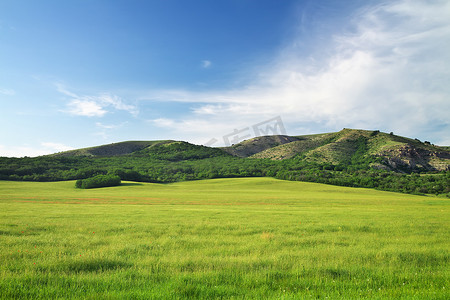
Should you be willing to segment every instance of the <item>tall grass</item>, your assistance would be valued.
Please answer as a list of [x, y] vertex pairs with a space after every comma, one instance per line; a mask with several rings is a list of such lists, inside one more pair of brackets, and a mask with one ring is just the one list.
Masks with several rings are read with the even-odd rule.
[[304, 298], [449, 299], [449, 199], [427, 197], [297, 182], [288, 182], [265, 178], [241, 179], [223, 179], [162, 185], [127, 183], [123, 186], [93, 190], [76, 190], [73, 182], [43, 183], [17, 182], [0, 182], [0, 298], [30, 299], [35, 298], [203, 298], [274, 298], [293, 299]]

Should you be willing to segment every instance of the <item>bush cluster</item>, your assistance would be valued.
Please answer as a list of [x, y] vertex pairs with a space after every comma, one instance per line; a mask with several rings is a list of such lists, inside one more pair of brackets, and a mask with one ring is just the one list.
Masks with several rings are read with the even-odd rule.
[[121, 180], [119, 176], [115, 175], [98, 175], [93, 177], [85, 179], [81, 179], [77, 180], [75, 186], [78, 188], [87, 189], [104, 187], [117, 186], [121, 184]]

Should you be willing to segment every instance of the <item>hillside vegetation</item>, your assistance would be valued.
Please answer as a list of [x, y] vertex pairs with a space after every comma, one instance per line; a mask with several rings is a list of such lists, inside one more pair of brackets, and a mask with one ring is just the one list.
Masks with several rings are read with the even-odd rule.
[[447, 147], [438, 147], [429, 143], [376, 131], [345, 129], [335, 133], [309, 135], [292, 137], [290, 141], [274, 145], [261, 138], [255, 138], [225, 149], [232, 154], [232, 149], [246, 148], [246, 152], [239, 152], [248, 154], [239, 156], [255, 158], [286, 159], [301, 156], [304, 161], [322, 164], [343, 165], [353, 165], [363, 161], [373, 163], [370, 167], [389, 169], [395, 171], [443, 171], [450, 170], [450, 152]]
[[147, 155], [151, 158], [174, 161], [220, 157], [230, 155], [243, 158], [251, 158], [280, 160], [300, 157], [303, 161], [318, 164], [345, 165], [355, 165], [367, 162], [371, 163], [370, 167], [392, 170], [398, 172], [427, 171], [445, 171], [450, 170], [450, 152], [449, 147], [441, 147], [417, 140], [376, 131], [349, 129], [344, 129], [339, 132], [298, 136], [289, 136], [277, 135], [256, 137], [239, 143], [230, 147], [217, 148], [195, 145], [189, 143], [169, 140], [161, 141], [130, 141], [57, 153], [52, 156], [59, 157], [84, 156], [96, 157], [129, 155], [136, 156]]
[[244, 177], [273, 177], [287, 180], [315, 182], [354, 187], [364, 187], [409, 193], [450, 195], [450, 151], [444, 147], [439, 147], [426, 142], [376, 131], [345, 129], [340, 132], [290, 137], [291, 136], [268, 136], [254, 138], [229, 147], [217, 148], [195, 145], [185, 142], [168, 140], [144, 142], [131, 141], [58, 153], [53, 155], [31, 158], [0, 158], [0, 180], [50, 181], [83, 179], [99, 175], [117, 175], [123, 180], [150, 182], [171, 182], [202, 179]]

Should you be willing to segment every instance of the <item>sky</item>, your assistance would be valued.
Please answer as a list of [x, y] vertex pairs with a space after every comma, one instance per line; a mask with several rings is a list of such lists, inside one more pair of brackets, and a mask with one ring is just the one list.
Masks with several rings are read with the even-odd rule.
[[262, 134], [279, 134], [298, 135], [339, 131], [344, 128], [379, 130], [426, 141], [439, 145], [450, 145], [450, 1], [404, 0], [377, 1], [363, 0], [334, 1], [328, 0], [84, 0], [0, 0], [0, 156], [18, 157], [43, 155], [67, 150], [130, 140], [182, 140], [201, 145], [220, 146]]

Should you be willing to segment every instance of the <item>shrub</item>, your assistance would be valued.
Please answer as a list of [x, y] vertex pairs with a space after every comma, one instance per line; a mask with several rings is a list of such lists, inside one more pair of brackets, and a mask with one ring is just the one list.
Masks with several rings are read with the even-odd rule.
[[75, 186], [77, 188], [87, 189], [104, 187], [117, 186], [121, 184], [121, 180], [119, 176], [115, 175], [98, 175], [93, 177], [85, 179], [81, 179], [76, 181]]

